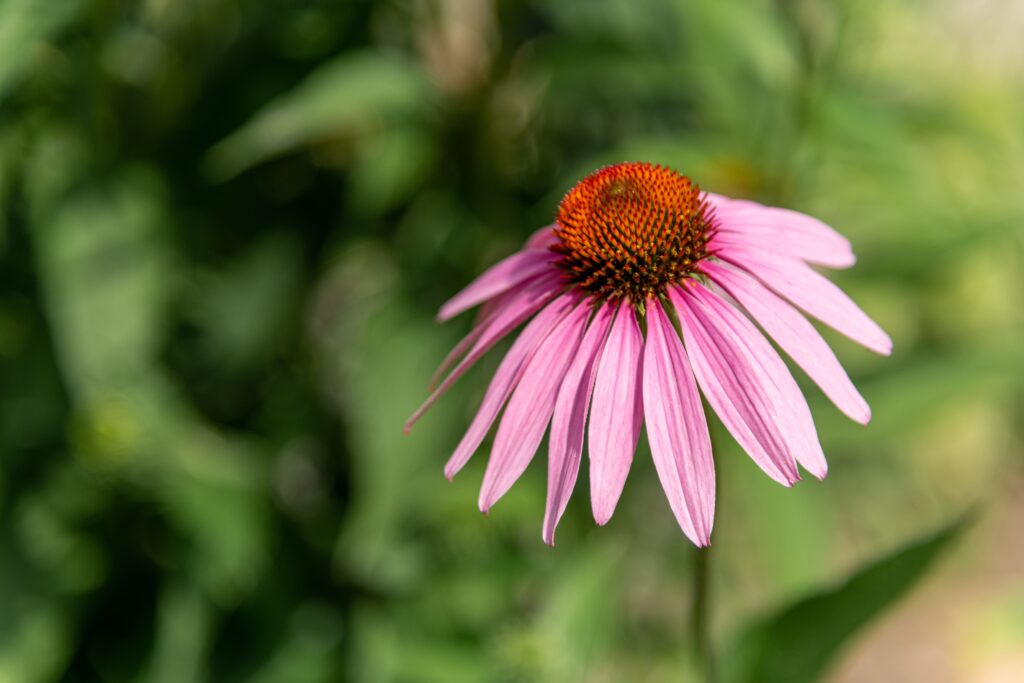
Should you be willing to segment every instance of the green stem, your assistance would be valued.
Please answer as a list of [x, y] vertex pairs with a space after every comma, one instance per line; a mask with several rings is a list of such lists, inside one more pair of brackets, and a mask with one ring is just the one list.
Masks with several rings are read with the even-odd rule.
[[716, 676], [714, 652], [710, 640], [710, 627], [709, 623], [710, 605], [710, 565], [711, 546], [697, 549], [694, 555], [693, 574], [693, 604], [691, 616], [691, 631], [693, 651], [704, 680], [708, 683], [715, 683]]
[[[697, 663], [699, 671], [705, 683], [717, 683], [717, 671], [715, 653], [710, 633], [711, 605], [712, 594], [710, 565], [712, 556], [712, 545], [702, 548], [697, 548], [694, 553], [692, 570], [693, 598], [691, 618], [691, 634], [693, 654]], [[715, 492], [716, 503], [720, 504], [721, 492], [721, 465], [716, 461]], [[716, 433], [712, 427], [709, 434], [713, 452], [718, 453], [715, 447]], [[705, 400], [704, 405], [705, 414], [710, 414], [710, 409]]]

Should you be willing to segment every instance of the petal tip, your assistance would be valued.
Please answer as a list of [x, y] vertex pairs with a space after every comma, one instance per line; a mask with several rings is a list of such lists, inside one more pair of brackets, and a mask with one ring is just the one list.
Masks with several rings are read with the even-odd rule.
[[882, 356], [888, 357], [892, 355], [894, 345], [891, 338], [886, 333], [880, 329], [878, 329], [877, 340], [867, 346], [868, 349]]
[[863, 410], [854, 415], [849, 416], [857, 423], [866, 426], [871, 422], [872, 417], [872, 413], [869, 407], [865, 406]]

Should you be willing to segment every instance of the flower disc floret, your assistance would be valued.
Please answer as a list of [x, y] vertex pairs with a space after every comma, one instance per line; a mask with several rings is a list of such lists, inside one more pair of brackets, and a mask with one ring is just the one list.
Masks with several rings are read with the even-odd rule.
[[627, 297], [636, 303], [663, 292], [667, 284], [681, 281], [695, 272], [699, 263], [708, 255], [707, 244], [713, 233], [712, 212], [701, 196], [700, 188], [685, 176], [665, 167], [648, 163], [623, 163], [603, 168], [586, 177], [570, 190], [559, 205], [554, 232], [558, 241], [550, 248], [561, 256], [558, 265], [571, 283], [600, 299]]

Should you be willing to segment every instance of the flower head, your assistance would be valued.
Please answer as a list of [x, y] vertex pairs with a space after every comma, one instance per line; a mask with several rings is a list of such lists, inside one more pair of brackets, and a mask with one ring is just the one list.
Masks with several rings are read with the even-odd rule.
[[441, 321], [481, 304], [477, 324], [444, 360], [434, 380], [444, 379], [406, 425], [407, 430], [463, 374], [498, 341], [525, 323], [494, 375], [476, 415], [444, 470], [449, 479], [466, 464], [501, 413], [478, 504], [485, 513], [516, 481], [533, 458], [550, 423], [547, 502], [542, 537], [549, 544], [577, 479], [586, 434], [593, 516], [602, 525], [616, 509], [644, 423], [655, 467], [671, 508], [684, 533], [698, 546], [709, 544], [714, 512], [714, 464], [701, 394], [739, 444], [765, 473], [787, 487], [799, 479], [798, 464], [820, 479], [828, 470], [807, 403], [789, 370], [755, 323], [782, 348], [847, 416], [866, 424], [871, 412], [830, 349], [803, 313], [807, 313], [875, 352], [890, 354], [892, 341], [843, 292], [808, 264], [844, 269], [856, 261], [847, 240], [825, 224], [801, 213], [703, 192], [686, 177], [667, 168], [646, 163], [623, 163], [598, 170], [574, 186], [560, 204], [555, 223], [535, 233], [522, 249], [489, 269], [440, 309]]

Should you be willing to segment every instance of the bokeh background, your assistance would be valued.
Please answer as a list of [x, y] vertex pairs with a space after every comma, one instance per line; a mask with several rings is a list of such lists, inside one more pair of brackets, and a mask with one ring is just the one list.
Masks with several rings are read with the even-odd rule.
[[404, 438], [401, 424], [423, 398], [429, 375], [470, 320], [434, 325], [436, 306], [550, 219], [573, 181], [603, 163], [644, 159], [671, 165], [715, 191], [812, 212], [850, 236], [861, 263], [834, 278], [895, 338], [894, 356], [882, 359], [825, 332], [875, 411], [870, 427], [853, 425], [806, 384], [831, 468], [829, 479], [784, 490], [762, 475], [715, 423], [720, 490], [707, 602], [722, 681], [1024, 681], [1024, 40], [1024, 5], [1014, 0], [783, 1], [748, 0], [0, 0], [0, 682], [293, 682], [697, 681], [690, 636], [692, 548], [676, 527], [642, 445], [616, 516], [604, 529], [593, 526], [584, 473], [552, 549], [540, 543], [545, 471], [542, 455], [486, 519], [475, 508], [487, 447], [451, 485], [440, 474], [501, 353], [496, 352]]

